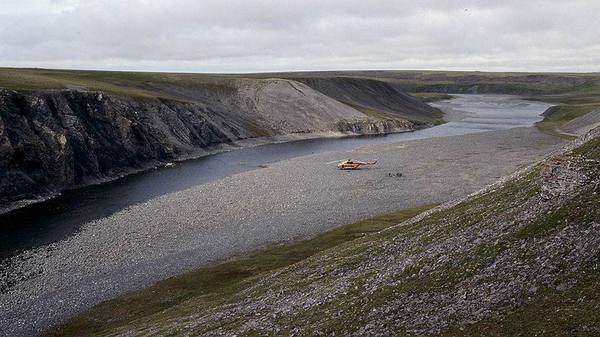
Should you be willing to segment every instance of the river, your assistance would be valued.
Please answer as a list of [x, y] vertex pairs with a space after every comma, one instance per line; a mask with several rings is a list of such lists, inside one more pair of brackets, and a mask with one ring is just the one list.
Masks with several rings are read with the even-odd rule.
[[111, 182], [69, 191], [60, 196], [0, 216], [0, 259], [11, 257], [22, 251], [59, 241], [73, 234], [84, 224], [110, 215], [131, 206], [165, 194], [185, 189], [231, 175], [255, 169], [279, 161], [311, 154], [352, 149], [366, 145], [458, 135], [531, 125], [542, 118], [539, 114], [549, 107], [547, 103], [524, 101], [501, 95], [455, 95], [454, 99], [431, 104], [447, 112], [448, 123], [417, 131], [376, 136], [312, 139], [242, 148], [178, 163], [174, 166], [155, 169], [128, 176]]

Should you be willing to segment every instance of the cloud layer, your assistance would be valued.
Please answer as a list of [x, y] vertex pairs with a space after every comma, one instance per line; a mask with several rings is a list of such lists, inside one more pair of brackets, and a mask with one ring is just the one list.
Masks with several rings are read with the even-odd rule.
[[313, 0], [293, 1], [257, 0], [253, 1], [233, 0], [208, 1], [204, 0], [3, 0], [0, 6], [0, 66], [212, 72], [234, 72], [345, 69], [439, 69], [549, 71], [600, 71], [600, 0], [551, 1], [533, 0], [525, 1], [369, 0]]

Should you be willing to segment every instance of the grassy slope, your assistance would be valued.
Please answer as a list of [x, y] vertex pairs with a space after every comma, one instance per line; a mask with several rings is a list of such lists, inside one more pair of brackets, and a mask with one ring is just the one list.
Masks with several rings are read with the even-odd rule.
[[[436, 294], [453, 294], [466, 286], [511, 284], [510, 280], [524, 274], [510, 275], [512, 268], [496, 270], [496, 274], [485, 274], [499, 261], [508, 256], [515, 260], [499, 262], [517, 267], [539, 264], [548, 255], [553, 255], [543, 244], [559, 237], [562, 231], [578, 226], [584, 232], [600, 218], [598, 186], [586, 186], [570, 197], [549, 209], [537, 213], [542, 191], [539, 185], [547, 163], [541, 165], [503, 185], [450, 207], [401, 226], [389, 226], [422, 210], [411, 210], [356, 224], [295, 245], [269, 248], [247, 259], [232, 261], [158, 283], [153, 287], [105, 303], [75, 318], [58, 330], [52, 331], [52, 335], [94, 334], [103, 335], [124, 329], [148, 334], [146, 327], [153, 326], [153, 333], [172, 333], [186, 325], [185, 316], [214, 317], [193, 329], [198, 333], [212, 331], [237, 331], [243, 328], [245, 322], [267, 312], [269, 303], [257, 299], [284, 291], [288, 296], [311, 291], [313, 285], [335, 284], [347, 273], [363, 270], [366, 266], [377, 272], [390, 271], [382, 265], [393, 252], [392, 247], [399, 246], [400, 254], [391, 266], [402, 265], [401, 254], [426, 255], [442, 244], [451, 244], [454, 236], [472, 233], [480, 243], [467, 250], [460, 244], [458, 253], [444, 249], [439, 253], [451, 257], [447, 262], [430, 264], [440, 259], [435, 255], [413, 261], [411, 266], [393, 275], [393, 286], [376, 287], [374, 291], [363, 292], [373, 283], [372, 274], [360, 274], [352, 280], [355, 289], [321, 305], [292, 310], [293, 314], [279, 314], [268, 320], [283, 327], [282, 334], [292, 333], [286, 328], [301, 327], [309, 335], [318, 331], [328, 334], [334, 331], [343, 334], [354, 332], [366, 323], [365, 318], [395, 298], [406, 296], [422, 296], [436, 302]], [[574, 273], [569, 272], [575, 261], [561, 267], [554, 282], [571, 281], [572, 286], [565, 290], [547, 285], [519, 305], [500, 305], [491, 317], [457, 327], [453, 325], [438, 333], [442, 336], [501, 336], [510, 335], [573, 336], [596, 336], [600, 331], [600, 267], [597, 255], [587, 267], [585, 263]], [[596, 138], [567, 155], [580, 161], [600, 159], [600, 139]], [[224, 316], [210, 316], [249, 300], [267, 304], [267, 309], [251, 309], [251, 317], [234, 311]], [[390, 320], [379, 324], [395, 334], [409, 335], [392, 311], [382, 317]], [[503, 230], [492, 238], [480, 237], [481, 233], [492, 233], [498, 225], [504, 225]], [[569, 244], [559, 246], [567, 257], [573, 248]], [[535, 216], [526, 220], [521, 214], [533, 211]], [[427, 301], [412, 309], [425, 307]], [[590, 174], [598, 174], [597, 166]], [[537, 277], [534, 272], [525, 277]]]
[[578, 117], [583, 116], [592, 111], [600, 109], [600, 103], [596, 103], [594, 104], [571, 104], [561, 105], [551, 114], [547, 116], [540, 122], [536, 123], [536, 127], [542, 132], [551, 135], [560, 137], [567, 140], [572, 140], [576, 138], [576, 136], [564, 133], [559, 129], [568, 122]]
[[[570, 275], [566, 278], [580, 279], [574, 286], [565, 290], [548, 287], [528, 303], [500, 317], [481, 321], [466, 327], [453, 327], [443, 332], [441, 336], [554, 336], [597, 336], [600, 332], [600, 266], [597, 262], [587, 270]], [[541, 237], [550, 232], [556, 231], [570, 222], [592, 223], [600, 218], [600, 214], [597, 207], [600, 203], [600, 196], [597, 187], [589, 192], [581, 195], [541, 220], [519, 232], [520, 238]], [[596, 138], [573, 151], [573, 154], [589, 159], [600, 160], [600, 138]]]
[[576, 138], [576, 136], [565, 134], [559, 128], [568, 122], [574, 119], [582, 116], [594, 110], [600, 109], [600, 103], [597, 104], [568, 104], [555, 106], [548, 111], [547, 114], [541, 122], [536, 123], [536, 127], [541, 131], [545, 133], [563, 138], [568, 140], [572, 140]]
[[530, 303], [499, 319], [493, 319], [480, 322], [464, 328], [451, 328], [441, 334], [448, 337], [461, 336], [485, 336], [489, 337], [502, 336], [545, 336], [560, 337], [583, 336], [596, 336], [600, 331], [598, 327], [600, 320], [600, 270], [596, 269], [587, 275], [574, 287], [565, 291], [558, 291], [550, 289], [546, 289], [543, 294]]
[[26, 69], [0, 68], [0, 87], [16, 90], [41, 90], [75, 88], [103, 91], [115, 94], [138, 97], [153, 98], [160, 97], [171, 98], [160, 91], [160, 86], [177, 86], [189, 88], [207, 88], [217, 90], [225, 90], [229, 88], [228, 81], [236, 76], [201, 74], [167, 73], [133, 72], [101, 71], [66, 70]]
[[282, 268], [306, 259], [324, 250], [392, 226], [433, 207], [433, 204], [420, 207], [384, 214], [376, 217], [340, 227], [315, 238], [285, 245], [269, 247], [247, 257], [226, 262], [162, 281], [149, 288], [134, 292], [122, 297], [99, 305], [72, 320], [66, 325], [49, 333], [51, 335], [64, 336], [96, 334], [102, 335], [104, 331], [128, 324], [133, 321], [182, 304], [191, 299], [206, 296], [220, 297], [238, 290], [242, 282], [258, 275]]
[[439, 93], [419, 92], [412, 92], [410, 94], [425, 103], [428, 103], [443, 100], [451, 99], [452, 97], [451, 95], [444, 93]]

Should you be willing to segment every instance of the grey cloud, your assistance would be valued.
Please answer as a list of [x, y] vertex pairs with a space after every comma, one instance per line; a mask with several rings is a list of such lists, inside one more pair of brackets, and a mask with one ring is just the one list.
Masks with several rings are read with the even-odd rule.
[[0, 65], [8, 66], [218, 72], [325, 69], [445, 69], [567, 71], [600, 71], [600, 30], [600, 2], [595, 0], [553, 1], [447, 1], [443, 0], [409, 1], [376, 0], [366, 1], [348, 0], [258, 1], [224, 0], [220, 1], [152, 0], [123, 1], [119, 0], [4, 0], [0, 6]]

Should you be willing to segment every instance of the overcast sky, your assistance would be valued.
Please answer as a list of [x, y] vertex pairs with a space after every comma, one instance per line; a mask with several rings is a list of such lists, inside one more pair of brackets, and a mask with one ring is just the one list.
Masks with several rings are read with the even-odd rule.
[[422, 69], [542, 71], [600, 71], [600, 0], [564, 0], [474, 1], [431, 0], [427, 1], [357, 0], [305, 0], [299, 1], [271, 0], [195, 0], [0, 0], [0, 66], [206, 72], [236, 72], [347, 69]]

